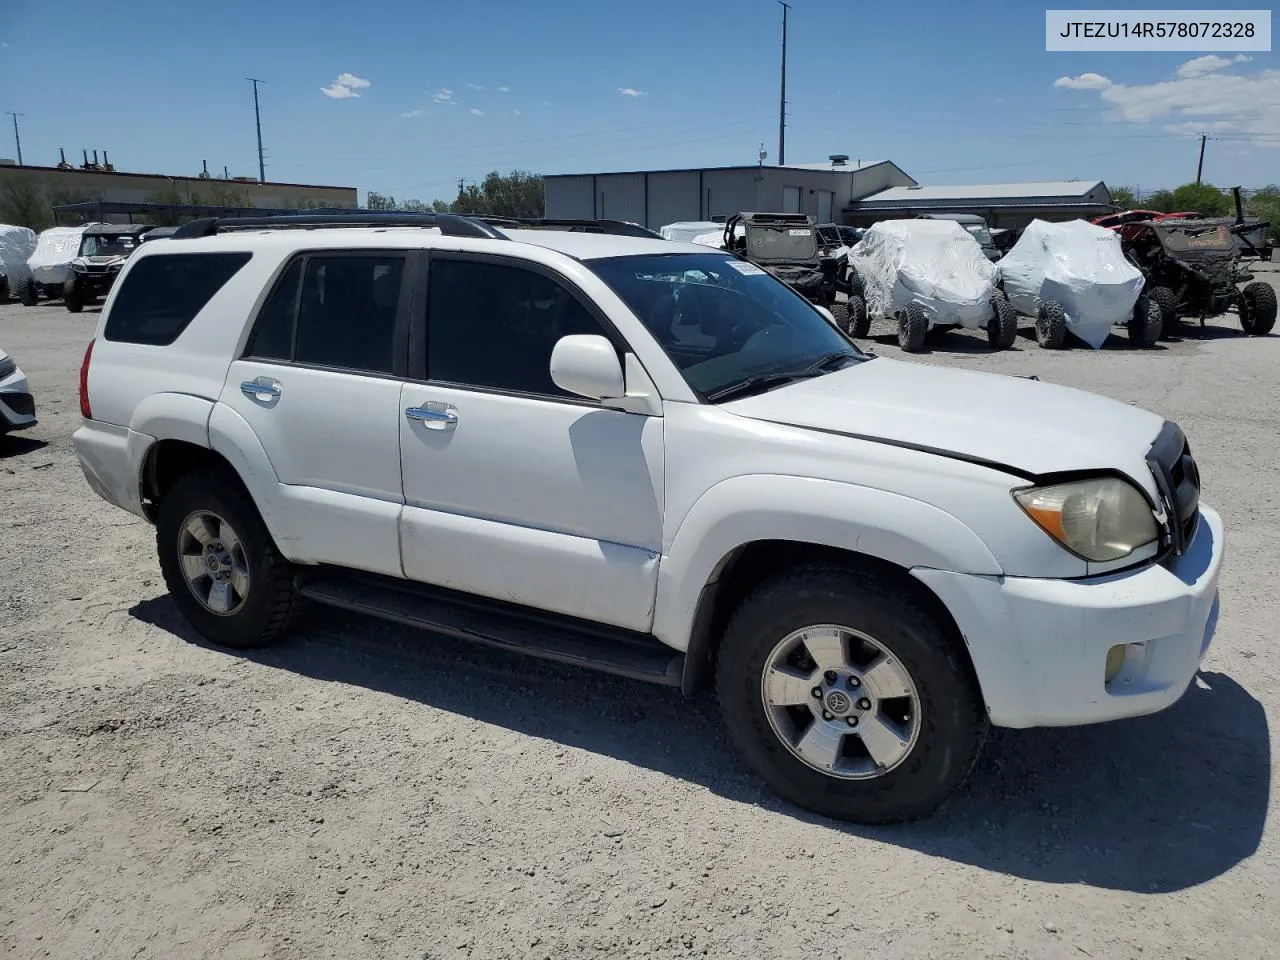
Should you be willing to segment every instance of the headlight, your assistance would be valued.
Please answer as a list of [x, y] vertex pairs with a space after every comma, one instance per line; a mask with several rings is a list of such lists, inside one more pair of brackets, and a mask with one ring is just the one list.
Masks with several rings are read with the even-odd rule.
[[0, 358], [0, 381], [14, 373], [17, 368], [15, 359], [9, 357]]
[[1104, 562], [1121, 559], [1158, 540], [1160, 532], [1151, 506], [1143, 494], [1129, 482], [1115, 477], [1100, 477], [1049, 486], [1015, 490], [1012, 494], [1019, 505], [1038, 526], [1069, 550], [1089, 561]]
[[87, 267], [83, 264], [72, 262], [70, 266], [74, 272], [87, 272]]

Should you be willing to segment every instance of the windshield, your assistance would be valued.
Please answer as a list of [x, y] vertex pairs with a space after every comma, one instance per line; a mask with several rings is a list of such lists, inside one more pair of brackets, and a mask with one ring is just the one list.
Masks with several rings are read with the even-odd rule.
[[765, 260], [810, 260], [816, 257], [817, 251], [816, 231], [811, 227], [767, 226], [752, 225], [747, 228], [748, 256], [754, 259]]
[[80, 255], [88, 257], [97, 256], [117, 256], [129, 253], [136, 245], [136, 238], [131, 235], [97, 235], [85, 234], [82, 239]]
[[987, 227], [981, 224], [963, 224], [964, 228], [982, 245], [990, 245], [992, 242], [992, 237]]
[[824, 316], [794, 291], [756, 266], [721, 253], [629, 257], [590, 261], [586, 264], [621, 298], [649, 330], [692, 387], [704, 399], [751, 378], [799, 373], [836, 353], [848, 358], [845, 363], [871, 359], [850, 343]]

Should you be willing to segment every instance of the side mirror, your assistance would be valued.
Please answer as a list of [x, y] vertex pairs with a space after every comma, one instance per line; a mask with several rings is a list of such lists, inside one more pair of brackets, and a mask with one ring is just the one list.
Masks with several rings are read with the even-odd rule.
[[562, 337], [556, 344], [551, 354], [550, 371], [553, 382], [567, 392], [597, 400], [614, 399], [624, 396], [625, 386], [622, 368], [615, 349], [608, 339], [599, 335], [578, 334]]

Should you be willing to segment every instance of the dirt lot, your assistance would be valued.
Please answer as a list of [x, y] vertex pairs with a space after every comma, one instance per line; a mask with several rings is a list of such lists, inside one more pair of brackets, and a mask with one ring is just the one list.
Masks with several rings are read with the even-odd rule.
[[[666, 956], [877, 958], [1275, 957], [1280, 949], [1280, 838], [1269, 724], [1280, 718], [1280, 660], [1275, 651], [1275, 585], [1280, 579], [1280, 503], [1274, 494], [1280, 419], [1280, 338], [1244, 339], [1233, 316], [1193, 337], [1140, 353], [1114, 337], [1103, 351], [1044, 352], [1023, 336], [1013, 352], [992, 356], [977, 337], [949, 334], [924, 360], [1066, 382], [1142, 405], [1182, 423], [1200, 460], [1206, 499], [1222, 511], [1229, 531], [1220, 630], [1200, 677], [1178, 705], [1157, 716], [1080, 730], [996, 731], [971, 782], [934, 820], [903, 828], [853, 828], [821, 820], [776, 801], [740, 766], [719, 730], [715, 702], [469, 647], [359, 618], [313, 610], [291, 643], [247, 656], [208, 648], [179, 621], [161, 586], [150, 526], [102, 503], [85, 486], [72, 451], [78, 365], [97, 313], [0, 306], [0, 343], [26, 369], [37, 397], [40, 425], [0, 444], [0, 955], [13, 958], [533, 958]], [[885, 336], [873, 348], [897, 354]]]

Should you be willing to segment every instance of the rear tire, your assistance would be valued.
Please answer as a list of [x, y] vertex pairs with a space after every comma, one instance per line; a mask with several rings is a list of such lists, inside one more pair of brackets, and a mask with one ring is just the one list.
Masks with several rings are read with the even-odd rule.
[[62, 290], [62, 298], [67, 310], [74, 313], [82, 312], [84, 301], [77, 278], [73, 276], [64, 282]]
[[929, 327], [928, 317], [923, 306], [916, 301], [912, 301], [907, 305], [906, 310], [898, 314], [898, 339], [901, 349], [907, 352], [918, 352], [924, 344]]
[[1169, 339], [1176, 331], [1178, 320], [1177, 312], [1178, 298], [1174, 291], [1170, 288], [1162, 286], [1157, 286], [1149, 289], [1146, 293], [1147, 298], [1158, 305], [1162, 313], [1161, 330], [1161, 339]]
[[1239, 311], [1242, 329], [1248, 334], [1254, 336], [1263, 336], [1269, 334], [1273, 328], [1277, 317], [1277, 297], [1275, 289], [1266, 281], [1253, 281], [1245, 286], [1241, 292]]
[[[766, 581], [742, 602], [727, 626], [717, 661], [717, 694], [728, 733], [750, 766], [780, 795], [802, 807], [832, 818], [870, 824], [918, 819], [932, 813], [963, 781], [975, 764], [988, 730], [988, 720], [961, 645], [920, 605], [918, 597], [896, 584], [859, 571], [833, 566], [805, 566]], [[837, 702], [846, 715], [821, 715]], [[810, 709], [811, 689], [823, 691]]]
[[1036, 331], [1037, 341], [1043, 349], [1060, 349], [1064, 343], [1067, 329], [1065, 312], [1061, 304], [1054, 301], [1044, 301], [1039, 305], [1036, 323]]
[[[178, 479], [160, 503], [156, 521], [157, 551], [161, 569], [170, 594], [182, 615], [200, 634], [214, 644], [239, 649], [268, 645], [287, 631], [300, 604], [290, 563], [279, 553], [253, 502], [233, 474], [221, 471], [188, 474]], [[220, 603], [214, 603], [216, 563], [204, 570], [200, 561], [225, 556], [227, 561], [218, 572], [226, 572]]]
[[1146, 348], [1154, 347], [1160, 338], [1163, 327], [1163, 311], [1157, 303], [1144, 294], [1138, 298], [1127, 324], [1129, 339], [1134, 346]]
[[998, 290], [992, 301], [994, 315], [987, 325], [987, 334], [990, 345], [995, 349], [1002, 350], [1011, 348], [1016, 340], [1018, 328], [1017, 313], [1003, 292]]
[[15, 288], [15, 294], [22, 304], [26, 306], [35, 306], [37, 303], [37, 293], [34, 281], [31, 277], [25, 277], [17, 281]]
[[841, 330], [850, 336], [855, 338], [866, 337], [869, 330], [870, 322], [865, 301], [859, 294], [851, 294], [846, 302], [836, 304], [833, 313]]

